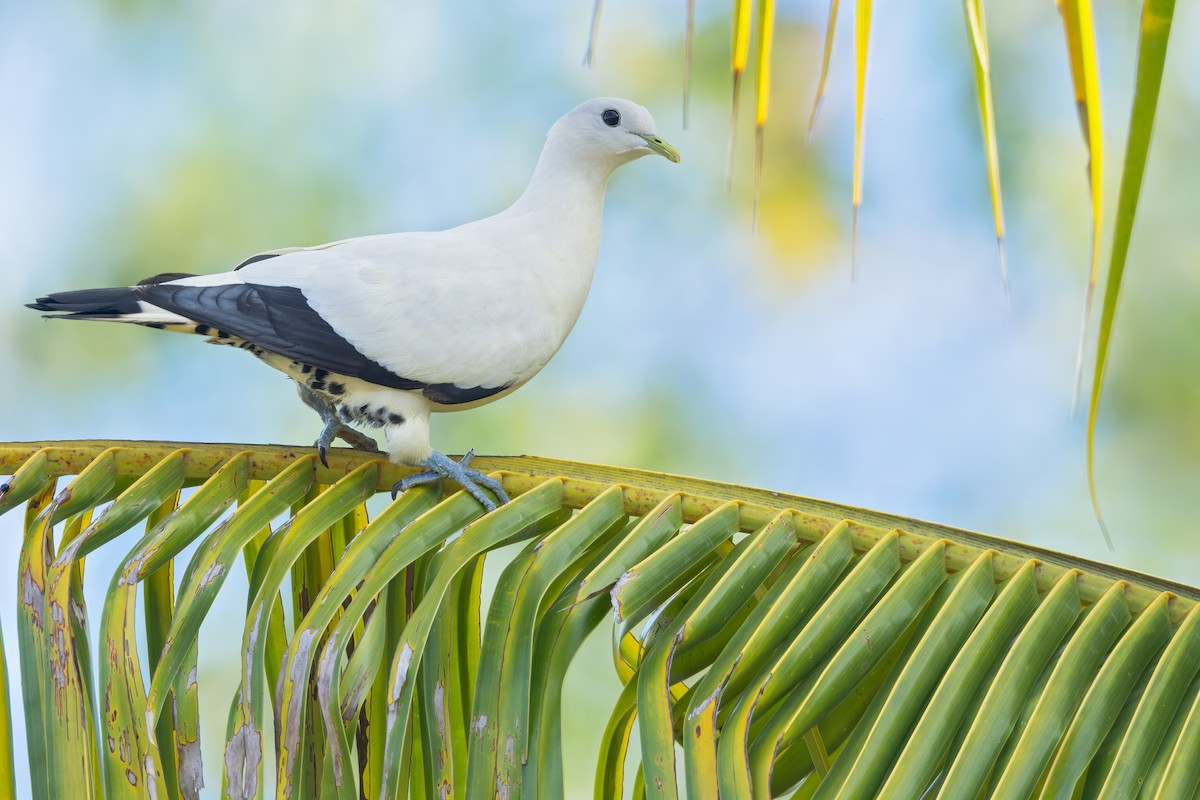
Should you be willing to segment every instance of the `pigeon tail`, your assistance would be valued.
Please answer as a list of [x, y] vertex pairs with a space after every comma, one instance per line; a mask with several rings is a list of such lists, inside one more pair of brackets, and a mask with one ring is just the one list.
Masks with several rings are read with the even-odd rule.
[[144, 310], [132, 287], [117, 287], [59, 292], [37, 298], [34, 303], [27, 304], [27, 307], [39, 311], [65, 314], [71, 316], [84, 316], [98, 318], [109, 318], [139, 313]]

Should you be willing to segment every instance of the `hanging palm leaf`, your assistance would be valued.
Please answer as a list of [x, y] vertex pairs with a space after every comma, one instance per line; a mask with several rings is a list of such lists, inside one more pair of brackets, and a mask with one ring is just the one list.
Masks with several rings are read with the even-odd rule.
[[[560, 797], [562, 792], [563, 679], [584, 638], [611, 617], [615, 674], [624, 685], [604, 731], [595, 782], [598, 797], [620, 797], [633, 726], [640, 732], [639, 796], [764, 797], [798, 789], [798, 797], [1130, 796], [1191, 797], [1200, 781], [1200, 591], [1012, 542], [844, 506], [688, 478], [532, 458], [479, 458], [475, 463], [502, 480], [513, 501], [490, 514], [462, 492], [442, 498], [433, 486], [410, 490], [369, 520], [364, 503], [399, 478], [400, 468], [352, 451], [335, 451], [327, 469], [304, 449], [134, 442], [45, 442], [0, 446], [0, 470], [14, 475], [3, 488], [0, 512], [26, 506], [18, 582], [18, 640], [32, 790], [35, 797], [198, 797], [200, 784], [196, 634], [236, 560], [244, 560], [249, 580], [248, 611], [235, 646], [242, 684], [230, 702], [222, 771], [222, 797], [257, 798], [274, 782], [276, 797]], [[82, 587], [84, 557], [104, 545], [127, 552], [109, 583], [94, 652]], [[498, 547], [521, 546], [502, 571], [490, 605], [481, 607], [482, 561]], [[0, 775], [11, 797], [14, 769], [10, 730], [0, 724]], [[175, 560], [199, 542], [177, 576]], [[141, 664], [139, 637], [145, 637], [149, 664]]]
[[[1112, 540], [1101, 513], [1095, 477], [1095, 436], [1104, 376], [1115, 319], [1163, 77], [1163, 70], [1175, 5], [1174, 0], [1143, 0], [1133, 100], [1117, 210], [1112, 226], [1113, 241], [1104, 293], [1089, 402], [1086, 441], [1087, 480], [1095, 514], [1106, 543], [1112, 549]], [[1087, 173], [1091, 212], [1090, 255], [1077, 353], [1072, 406], [1077, 406], [1084, 376], [1085, 356], [1094, 292], [1100, 272], [1103, 225], [1103, 178], [1104, 150], [1098, 61], [1091, 0], [1055, 0], [1063, 20], [1071, 78], [1088, 160]], [[730, 132], [727, 161], [727, 185], [732, 185], [740, 89], [748, 64], [752, 24], [757, 19], [756, 104], [753, 219], [757, 225], [764, 158], [764, 143], [770, 96], [770, 57], [776, 24], [774, 0], [759, 0], [755, 16], [750, 0], [734, 0], [731, 13], [732, 48], [729, 55], [732, 80]], [[1011, 305], [1008, 271], [1005, 254], [1005, 230], [989, 51], [982, 0], [963, 0], [976, 89], [980, 108], [982, 137], [1006, 304]], [[853, 281], [857, 265], [858, 224], [863, 198], [866, 77], [872, 17], [872, 0], [856, 0], [854, 24], [854, 135], [850, 275]], [[830, 0], [815, 96], [807, 124], [810, 139], [825, 94], [840, 0]], [[686, 121], [690, 70], [693, 54], [691, 43], [693, 7], [689, 1], [683, 102]], [[596, 0], [585, 61], [590, 64], [595, 48], [602, 0]]]

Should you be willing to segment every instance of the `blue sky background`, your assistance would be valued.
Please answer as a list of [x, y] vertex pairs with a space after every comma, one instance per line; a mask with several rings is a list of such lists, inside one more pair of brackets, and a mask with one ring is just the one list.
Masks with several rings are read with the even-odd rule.
[[[443, 228], [498, 211], [523, 189], [549, 124], [591, 95], [624, 95], [649, 107], [683, 163], [646, 159], [621, 170], [611, 184], [593, 295], [569, 341], [544, 373], [514, 396], [480, 410], [435, 419], [434, 445], [448, 452], [525, 453], [682, 473], [796, 493], [954, 525], [1115, 563], [1195, 585], [1200, 568], [1194, 523], [1200, 506], [1200, 241], [1200, 160], [1194, 156], [1200, 109], [1200, 10], [1180, 5], [1099, 427], [1096, 474], [1117, 552], [1106, 551], [1087, 499], [1083, 414], [1071, 417], [1071, 385], [1089, 234], [1086, 166], [1056, 10], [1051, 2], [992, 4], [989, 18], [1007, 219], [1012, 311], [1005, 310], [960, 3], [877, 4], [868, 93], [865, 199], [859, 222], [857, 280], [849, 281], [853, 89], [849, 7], [840, 23], [826, 99], [811, 144], [804, 137], [820, 56], [826, 3], [781, 2], [759, 229], [751, 226], [751, 117], [743, 116], [732, 191], [724, 189], [729, 100], [727, 3], [699, 1], [690, 127], [681, 128], [682, 10], [679, 4], [607, 2], [595, 68], [582, 67], [591, 3], [512, 0], [466, 9], [448, 4], [175, 3], [112, 1], [0, 5], [0, 337], [0, 369], [10, 385], [0, 440], [104, 438], [310, 443], [320, 425], [282, 376], [231, 350], [129, 327], [48, 323], [20, 306], [45, 291], [125, 283], [162, 271], [219, 272], [258, 250], [395, 230]], [[1098, 5], [1110, 217], [1130, 99], [1138, 9], [1129, 3]], [[604, 641], [597, 638], [570, 679], [584, 691], [567, 727], [575, 792], [589, 791], [598, 717], [612, 704]], [[202, 638], [202, 687], [215, 686], [205, 752], [213, 791], [233, 656], [213, 630], [243, 614], [245, 585], [231, 578]], [[96, 620], [121, 542], [89, 558], [88, 600]], [[20, 536], [17, 514], [0, 520], [0, 545], [15, 566]], [[17, 673], [12, 602], [0, 606], [11, 676]], [[0, 595], [16, 595], [12, 571], [0, 576]]]

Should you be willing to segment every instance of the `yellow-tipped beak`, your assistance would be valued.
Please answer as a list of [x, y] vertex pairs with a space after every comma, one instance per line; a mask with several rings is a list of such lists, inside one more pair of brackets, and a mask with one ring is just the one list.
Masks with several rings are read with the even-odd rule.
[[675, 148], [656, 135], [637, 133], [637, 135], [645, 140], [649, 149], [663, 156], [674, 163], [680, 163], [680, 154]]

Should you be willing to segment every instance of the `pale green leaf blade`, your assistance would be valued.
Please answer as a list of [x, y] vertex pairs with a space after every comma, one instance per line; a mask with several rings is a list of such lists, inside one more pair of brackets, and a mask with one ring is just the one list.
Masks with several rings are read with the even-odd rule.
[[[687, 647], [693, 648], [712, 636], [749, 601], [750, 597], [795, 541], [795, 530], [790, 514], [781, 514], [753, 535], [742, 542], [713, 571], [673, 624], [674, 635], [659, 637], [650, 650], [638, 674], [638, 708], [643, 770], [648, 794], [666, 798], [677, 797], [674, 726], [672, 719], [672, 683], [685, 676], [672, 674], [673, 658]], [[725, 525], [717, 539], [722, 540], [732, 534], [737, 519], [727, 505], [713, 514]]]
[[1193, 680], [1192, 701], [1189, 707], [1179, 715], [1182, 721], [1174, 747], [1170, 749], [1160, 781], [1156, 787], [1148, 783], [1148, 788], [1156, 788], [1157, 793], [1150, 796], [1162, 798], [1179, 797], [1193, 797], [1200, 786], [1200, 692], [1195, 691], [1200, 684], [1200, 679]]
[[47, 741], [45, 667], [46, 658], [41, 633], [41, 621], [44, 615], [45, 572], [48, 558], [46, 537], [48, 520], [47, 512], [55, 497], [56, 479], [50, 478], [30, 499], [26, 509], [23, 543], [18, 562], [18, 608], [16, 625], [22, 699], [25, 710], [26, 735], [31, 789], [35, 796], [47, 796], [49, 789]]
[[98, 774], [90, 693], [91, 675], [79, 674], [69, 600], [71, 567], [69, 562], [57, 587], [53, 585], [55, 552], [53, 526], [57, 521], [74, 518], [64, 532], [64, 540], [80, 541], [83, 519], [75, 516], [109, 500], [117, 490], [113, 447], [100, 453], [61, 491], [28, 522], [18, 564], [18, 630], [23, 692], [25, 696], [27, 736], [31, 743], [31, 786], [47, 796], [93, 797], [98, 788]]
[[455, 579], [451, 589], [451, 597], [455, 605], [451, 616], [453, 643], [451, 662], [452, 707], [448, 713], [455, 728], [455, 748], [462, 755], [455, 760], [454, 785], [465, 786], [467, 767], [467, 733], [469, 729], [474, 696], [475, 678], [478, 672], [482, 641], [482, 597], [484, 568], [486, 555], [481, 555], [466, 566]]
[[[275, 599], [285, 578], [305, 555], [313, 542], [328, 535], [328, 529], [356, 508], [375, 492], [378, 480], [378, 462], [367, 462], [327, 489], [295, 515], [288, 525], [273, 555], [268, 573], [250, 603], [242, 643], [242, 685], [241, 726], [235, 735], [238, 744], [247, 744], [256, 740], [261, 752], [261, 731], [265, 685], [265, 654], [267, 638], [265, 634]], [[273, 682], [272, 687], [281, 699], [276, 712], [280, 727], [277, 755], [279, 777], [295, 776], [294, 767], [315, 761], [301, 758], [300, 726], [304, 716], [297, 713], [297, 701], [308, 693], [308, 671], [299, 672], [284, 665], [278, 683]], [[231, 561], [279, 510], [274, 509], [261, 519], [248, 519], [235, 534], [229, 534], [216, 551]], [[227, 759], [227, 768], [248, 775], [248, 758], [244, 756], [240, 766], [237, 759]], [[324, 758], [324, 737], [320, 738], [321, 745], [313, 754], [318, 765]], [[294, 462], [311, 471], [315, 463], [307, 456]], [[316, 643], [298, 636], [292, 637], [315, 649]], [[312, 485], [297, 481], [297, 490]], [[271, 497], [275, 503], [281, 499], [277, 492]], [[274, 488], [281, 478], [276, 478], [268, 488]], [[261, 781], [256, 780], [256, 787], [261, 790]], [[311, 770], [308, 776], [316, 782]], [[197, 584], [197, 593], [204, 588]]]
[[1118, 201], [1108, 273], [1102, 307], [1096, 358], [1087, 423], [1087, 465], [1089, 488], [1094, 509], [1110, 548], [1112, 543], [1100, 512], [1095, 479], [1095, 431], [1115, 314], [1128, 254], [1162, 80], [1163, 68], [1174, 9], [1174, 0], [1146, 0], [1142, 14], [1138, 61], [1129, 131], [1118, 194]]
[[624, 765], [634, 725], [636, 721], [638, 686], [636, 679], [625, 685], [614, 706], [601, 738], [594, 790], [594, 797], [604, 800], [618, 800], [622, 797], [624, 780]]
[[15, 785], [16, 769], [14, 756], [12, 714], [10, 704], [10, 684], [8, 678], [7, 660], [2, 631], [0, 631], [0, 795], [7, 797], [16, 797]]
[[[73, 780], [84, 774], [99, 774], [99, 754], [96, 750], [95, 705], [91, 687], [93, 678], [81, 578], [79, 567], [82, 554], [144, 518], [167, 498], [174, 495], [183, 483], [182, 452], [176, 452], [154, 465], [119, 496], [94, 523], [87, 525], [84, 516], [74, 516], [64, 532], [60, 552], [46, 570], [44, 631], [46, 652], [50, 657], [47, 685], [53, 686], [54, 714], [48, 717], [47, 745], [52, 752], [51, 769], [58, 769], [62, 779]], [[94, 469], [108, 474], [103, 483], [112, 480], [111, 453], [104, 461], [97, 459], [81, 474], [80, 479]], [[58, 768], [54, 767], [54, 759], [64, 759]]]
[[677, 533], [683, 524], [682, 497], [678, 492], [667, 496], [651, 511], [644, 515], [632, 531], [617, 545], [609, 556], [580, 582], [574, 601], [579, 602], [601, 592], [608, 592], [625, 572], [656, 550]]
[[1094, 675], [1107, 653], [1131, 619], [1122, 584], [1117, 583], [1096, 603], [1070, 639], [1049, 678], [1008, 763], [995, 786], [995, 791], [1002, 796], [1027, 796], [1032, 793], [1039, 777], [1053, 754], [1053, 748], [1068, 725], [1087, 687], [1088, 677]]
[[882, 794], [894, 791], [920, 793], [929, 785], [936, 773], [936, 765], [942, 759], [978, 689], [990, 681], [1006, 648], [1036, 608], [1038, 598], [1033, 574], [1036, 564], [1029, 562], [1009, 580], [944, 675], [925, 712], [914, 728], [908, 743], [899, 756], [892, 772], [882, 786]]
[[687, 528], [622, 574], [611, 590], [611, 597], [618, 621], [627, 629], [634, 626], [665, 601], [695, 575], [695, 569], [716, 545], [736, 532], [739, 520], [737, 504], [731, 501]]
[[[383, 744], [386, 733], [387, 707], [387, 666], [401, 627], [407, 620], [406, 606], [419, 600], [415, 572], [406, 568], [447, 536], [441, 524], [460, 526], [480, 515], [477, 501], [461, 494], [437, 506], [438, 489], [431, 485], [408, 490], [373, 520], [353, 541], [302, 621], [282, 662], [289, 669], [308, 673], [316, 653], [310, 642], [318, 640], [327, 629], [316, 675], [319, 702], [335, 789], [341, 798], [355, 798], [353, 782], [338, 775], [345, 769], [351, 748], [348, 724], [340, 712], [346, 703], [355, 703], [354, 694], [361, 687], [349, 682], [344, 692], [341, 687], [340, 660], [366, 612], [386, 586], [387, 639], [374, 689], [382, 695], [371, 700], [375, 715], [372, 721], [369, 765], [374, 768], [366, 780], [368, 787], [382, 787], [385, 770]], [[351, 601], [334, 624], [341, 605], [332, 598], [343, 597], [357, 588]], [[397, 779], [405, 770], [397, 763]]]
[[883, 703], [873, 724], [862, 729], [861, 741], [840, 757], [847, 760], [827, 776], [819, 796], [827, 796], [835, 790], [848, 796], [866, 795], [877, 791], [912, 726], [916, 723], [939, 678], [971, 633], [994, 597], [993, 554], [984, 552], [972, 565], [962, 572], [953, 589], [921, 635], [912, 652], [905, 660], [893, 683], [882, 697]]
[[1079, 572], [1065, 573], [1042, 601], [1027, 624], [1014, 640], [978, 710], [966, 718], [975, 720], [967, 726], [965, 737], [959, 749], [960, 756], [948, 768], [938, 797], [948, 799], [971, 794], [982, 785], [1013, 728], [1026, 696], [1058, 646], [1080, 614], [1081, 608], [1076, 582]]
[[[854, 637], [853, 631], [861, 627], [876, 606], [875, 601], [886, 590], [891, 593], [908, 574], [913, 576], [905, 587], [921, 588], [925, 577], [940, 583], [944, 576], [931, 571], [927, 574], [929, 560], [922, 564], [922, 569], [912, 573], [910, 568], [901, 571], [892, 588], [886, 588], [901, 567], [897, 537], [893, 535], [885, 538], [860, 559], [850, 574], [837, 587], [821, 607], [834, 613], [826, 615], [819, 612], [809, 622], [771, 669], [772, 674], [758, 702], [760, 712], [794, 695], [790, 692], [825, 654], [835, 653]], [[811, 635], [814, 646], [800, 647]], [[850, 657], [848, 649], [842, 658]]]
[[[337, 772], [345, 768], [351, 749], [348, 731], [339, 712], [354, 686], [342, 691], [340, 663], [346, 647], [373, 600], [387, 587], [388, 628], [383, 667], [387, 667], [400, 635], [396, 628], [411, 621], [410, 603], [419, 603], [422, 595], [413, 564], [447, 538], [447, 529], [456, 530], [480, 515], [479, 503], [461, 492], [437, 506], [438, 489], [432, 485], [410, 489], [378, 515], [354, 541], [321, 593], [331, 598], [358, 586], [358, 591], [325, 638], [317, 669], [318, 698], [339, 797], [354, 797], [352, 781], [338, 778]], [[369, 787], [379, 786], [376, 796], [383, 796], [413, 775], [408, 770], [413, 743], [403, 732], [390, 762], [384, 745], [391, 713], [387, 700], [389, 677], [387, 669], [382, 669], [374, 685], [383, 695], [371, 702], [380, 709], [372, 725], [370, 750], [373, 769], [369, 779]], [[332, 623], [338, 605], [319, 596], [297, 630], [314, 638]], [[312, 659], [315, 655], [310, 646], [301, 653], [295, 636], [285, 662], [295, 664], [298, 657]]]
[[[896, 697], [903, 697], [895, 688], [902, 678], [911, 681], [917, 676], [909, 669], [919, 648], [935, 647], [928, 633], [935, 622], [942, 626], [955, 624], [954, 618], [945, 613], [948, 602], [984, 554], [980, 553], [966, 568], [948, 576], [921, 614], [894, 648], [875, 668], [872, 675], [862, 683], [857, 691], [874, 688], [863, 710], [856, 716], [852, 731], [844, 738], [829, 772], [818, 785], [802, 792], [806, 797], [827, 799], [836, 797], [849, 776], [858, 769], [870, 736], [882, 736], [877, 730], [885, 707]], [[793, 783], [783, 781], [787, 779], [786, 758], [792, 750], [802, 749], [798, 743], [790, 750], [786, 750], [777, 758], [772, 780], [772, 791], [783, 791]], [[853, 711], [854, 699], [853, 695], [821, 722], [823, 729], [838, 722], [839, 709], [847, 708]], [[954, 614], [969, 615], [969, 607], [960, 611], [955, 609]], [[900, 748], [897, 744], [891, 748], [893, 754]], [[796, 777], [801, 777], [809, 770], [805, 769]], [[917, 710], [910, 717], [915, 719]]]
[[784, 696], [807, 676], [851, 631], [900, 568], [898, 534], [890, 533], [881, 538], [877, 544], [857, 561], [849, 573], [823, 601], [817, 611], [792, 639], [787, 648], [769, 668], [764, 667], [743, 692], [724, 720], [718, 744], [718, 761], [720, 773], [720, 792], [722, 796], [751, 797], [751, 779], [748, 747], [752, 715], [768, 710], [770, 703], [762, 702], [763, 689], [770, 684], [779, 696]]
[[148, 529], [140, 541], [129, 551], [112, 579], [101, 616], [102, 641], [99, 674], [102, 701], [101, 712], [102, 752], [106, 793], [109, 798], [125, 797], [140, 798], [147, 784], [147, 766], [155, 767], [153, 750], [149, 750], [145, 711], [146, 694], [137, 644], [136, 608], [138, 583], [149, 575], [170, 565], [174, 556], [196, 538], [235, 501], [248, 481], [249, 459], [244, 453], [235, 456], [222, 466], [173, 513]]
[[35, 452], [22, 462], [19, 468], [8, 481], [0, 485], [0, 514], [5, 513], [41, 493], [52, 480], [50, 458], [51, 448], [44, 448]]
[[[481, 553], [500, 543], [535, 535], [537, 522], [561, 508], [563, 487], [560, 480], [548, 480], [469, 526], [434, 561], [434, 575], [429, 590], [417, 607], [405, 628], [390, 668], [388, 695], [388, 719], [385, 748], [383, 793], [385, 797], [394, 797], [399, 788], [396, 784], [414, 691], [418, 683], [416, 679], [428, 631], [443, 601], [444, 594], [455, 576]], [[484, 667], [489, 663], [487, 641], [481, 651], [479, 676], [473, 701], [472, 719], [479, 715], [477, 709], [490, 704], [490, 697], [485, 697]], [[478, 728], [473, 724], [470, 731], [469, 752], [475, 747], [475, 737], [494, 732], [494, 717], [491, 723], [485, 722]], [[441, 525], [439, 529], [443, 539], [460, 528]], [[448, 500], [425, 516], [429, 516], [450, 505]], [[472, 785], [472, 764], [468, 764], [467, 785]], [[477, 515], [479, 505], [472, 500]]]
[[[465, 796], [480, 796], [491, 792], [520, 794], [520, 763], [528, 711], [527, 696], [531, 654], [528, 649], [533, 639], [532, 630], [519, 635], [514, 629], [520, 626], [521, 600], [532, 606], [526, 613], [535, 615], [541, 596], [522, 595], [530, 588], [526, 583], [538, 583], [531, 573], [549, 542], [543, 538], [531, 542], [505, 569], [496, 588], [484, 627], [479, 668], [476, 680], [468, 739], [469, 760]], [[547, 514], [529, 519], [527, 524], [562, 522], [562, 511], [546, 508]], [[581, 534], [601, 535], [611, 521], [595, 526], [586, 524], [570, 529]], [[509, 676], [516, 685], [510, 688], [508, 709], [503, 706]], [[541, 530], [525, 528], [520, 537], [540, 534]]]
[[534, 650], [540, 611], [546, 604], [548, 593], [557, 585], [561, 592], [566, 577], [576, 574], [579, 559], [588, 557], [592, 547], [624, 517], [623, 505], [616, 494], [600, 497], [572, 518], [568, 509], [561, 510], [557, 521], [552, 514], [546, 521], [557, 523], [535, 546], [534, 556], [518, 587], [503, 648], [503, 679], [498, 688], [497, 741], [504, 745], [497, 761], [495, 787], [507, 787], [514, 797], [521, 793], [524, 769], [530, 755], [530, 734], [536, 718], [536, 704], [532, 699], [535, 662], [546, 656]]
[[1200, 670], [1200, 613], [1193, 611], [1176, 630], [1151, 675], [1145, 692], [1133, 715], [1099, 795], [1100, 798], [1131, 797], [1142, 786], [1154, 755], [1177, 710], [1177, 703]]
[[1163, 594], [1135, 620], [1108, 656], [1086, 693], [1048, 769], [1040, 797], [1049, 798], [1070, 794], [1102, 743], [1103, 739], [1118, 716], [1138, 677], [1172, 635], [1167, 608], [1168, 596]]
[[583, 603], [572, 603], [579, 577], [588, 573], [597, 566], [614, 544], [632, 528], [623, 512], [623, 500], [620, 488], [612, 486], [591, 502], [602, 504], [612, 503], [621, 514], [578, 565], [575, 575], [567, 577], [554, 602], [545, 608], [538, 628], [535, 650], [544, 656], [535, 662], [531, 680], [532, 694], [531, 720], [536, 720], [530, 731], [529, 754], [524, 781], [527, 785], [536, 785], [538, 796], [559, 797], [564, 791], [562, 720], [564, 682], [569, 668], [583, 641], [609, 613], [608, 605], [599, 596]]
[[[914, 562], [904, 569], [880, 600], [845, 639], [811, 685], [780, 699], [777, 711], [758, 734], [750, 750], [750, 764], [756, 792], [769, 792], [771, 765], [776, 754], [797, 741], [853, 689], [854, 684], [878, 662], [919, 616], [945, 580], [945, 541], [933, 542]], [[772, 684], [768, 680], [763, 699], [765, 703]]]
[[1004, 244], [1005, 230], [999, 163], [988, 44], [982, 0], [964, 0], [969, 40], [971, 45], [977, 97], [979, 106], [996, 235], [998, 244], [1001, 274], [1006, 302], [1011, 311], [1011, 299]]
[[243, 548], [268, 522], [282, 512], [306, 491], [312, 480], [312, 457], [297, 461], [240, 507], [227, 522], [209, 535], [188, 566], [179, 595], [176, 612], [160, 662], [153, 675], [147, 698], [147, 714], [157, 718], [170, 687], [177, 679], [201, 623], [235, 560], [240, 556]]
[[[1197, 675], [1179, 698], [1180, 703], [1167, 728], [1161, 744], [1154, 756], [1141, 788], [1142, 795], [1146, 797], [1171, 797], [1171, 794], [1161, 794], [1168, 767], [1170, 763], [1195, 746], [1191, 739], [1187, 738], [1190, 713], [1200, 695], [1200, 675]], [[1174, 796], [1190, 796], [1182, 786], [1174, 786], [1169, 789], [1174, 792]], [[1191, 786], [1192, 791], [1194, 795], [1195, 786]]]
[[[731, 702], [738, 698], [743, 687], [824, 596], [852, 556], [848, 525], [842, 524], [815, 546], [808, 557], [795, 557], [768, 595], [725, 648], [716, 661], [691, 691], [684, 732], [685, 771], [689, 797], [712, 797], [716, 792], [719, 775], [716, 757], [717, 711], [727, 694]], [[735, 673], [745, 676], [740, 682], [734, 680]]]

